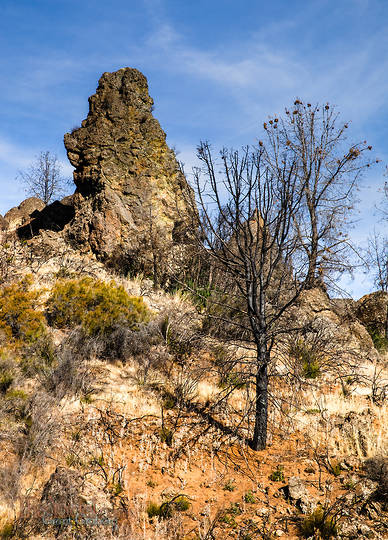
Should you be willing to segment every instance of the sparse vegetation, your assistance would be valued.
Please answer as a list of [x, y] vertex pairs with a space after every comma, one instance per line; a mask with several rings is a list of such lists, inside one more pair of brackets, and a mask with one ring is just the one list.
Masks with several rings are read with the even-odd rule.
[[0, 536], [2, 540], [7, 540], [14, 537], [14, 524], [11, 522], [9, 522], [4, 525], [3, 526], [0, 531]]
[[300, 524], [300, 533], [305, 538], [320, 538], [323, 540], [329, 540], [334, 537], [337, 537], [338, 529], [335, 518], [327, 514], [322, 507], [319, 506], [314, 512], [306, 516]]
[[342, 471], [340, 463], [336, 462], [338, 463], [330, 463], [330, 469], [333, 475], [337, 477], [340, 476]]
[[190, 506], [190, 503], [186, 496], [182, 495], [179, 495], [167, 501], [166, 501], [159, 505], [154, 502], [150, 502], [147, 507], [147, 513], [149, 518], [157, 517], [163, 519], [171, 518], [175, 512], [184, 512], [188, 510]]
[[248, 492], [244, 494], [244, 502], [249, 503], [247, 504], [252, 504], [256, 503], [256, 499], [254, 495], [250, 489]]
[[368, 327], [367, 329], [372, 339], [374, 345], [377, 350], [381, 352], [386, 352], [388, 349], [388, 338], [380, 332], [377, 328], [373, 327]]
[[283, 467], [282, 465], [278, 465], [276, 469], [270, 474], [269, 478], [271, 481], [278, 482], [283, 482], [284, 480], [284, 472]]
[[163, 427], [160, 432], [160, 439], [161, 441], [166, 443], [167, 445], [168, 446], [172, 447], [173, 437], [174, 435], [172, 430], [165, 427]]
[[229, 479], [224, 485], [223, 487], [224, 491], [227, 491], [232, 492], [236, 489], [235, 480], [233, 479]]
[[320, 357], [324, 351], [318, 349], [312, 344], [307, 343], [303, 338], [297, 338], [296, 340], [291, 342], [289, 352], [290, 357], [294, 359], [303, 376], [308, 379], [316, 379], [320, 374], [320, 363], [319, 361]]
[[4, 394], [5, 394], [11, 385], [14, 379], [14, 377], [12, 373], [6, 369], [4, 369], [0, 368], [0, 392]]

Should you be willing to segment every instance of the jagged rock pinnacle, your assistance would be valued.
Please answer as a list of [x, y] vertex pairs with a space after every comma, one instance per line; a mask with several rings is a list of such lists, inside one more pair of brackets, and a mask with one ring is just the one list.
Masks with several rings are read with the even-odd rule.
[[89, 114], [80, 127], [65, 135], [64, 142], [70, 162], [75, 167], [74, 178], [77, 189], [74, 197], [75, 217], [68, 227], [68, 237], [83, 250], [91, 249], [101, 260], [114, 262], [118, 261], [128, 269], [153, 271], [156, 263], [165, 269], [178, 254], [177, 246], [190, 243], [190, 229], [194, 212], [191, 207], [192, 192], [180, 170], [173, 151], [166, 145], [166, 135], [152, 114], [153, 101], [148, 92], [147, 80], [137, 69], [124, 68], [112, 73], [104, 73], [100, 79], [96, 93], [89, 98]]

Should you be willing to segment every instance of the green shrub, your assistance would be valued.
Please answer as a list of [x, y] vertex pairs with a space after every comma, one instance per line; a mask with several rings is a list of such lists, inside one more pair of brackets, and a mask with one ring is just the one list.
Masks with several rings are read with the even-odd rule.
[[0, 287], [0, 329], [13, 344], [20, 345], [36, 342], [46, 334], [45, 319], [43, 314], [38, 308], [38, 304], [39, 292], [28, 290], [31, 284], [30, 278], [26, 278], [10, 285]]
[[22, 390], [16, 389], [12, 390], [8, 390], [5, 395], [5, 399], [10, 401], [11, 400], [19, 400], [26, 401], [28, 397], [27, 393]]
[[90, 404], [94, 401], [92, 396], [91, 393], [85, 393], [80, 396], [80, 403], [86, 404]]
[[301, 535], [306, 538], [320, 538], [323, 540], [328, 540], [334, 537], [337, 537], [338, 531], [335, 518], [328, 515], [324, 511], [322, 507], [318, 507], [315, 511], [305, 517], [303, 521], [300, 523], [299, 527]]
[[211, 349], [212, 360], [215, 366], [219, 366], [222, 367], [226, 364], [228, 359], [230, 355], [229, 351], [222, 345], [216, 345], [212, 347], [211, 347], [210, 351]]
[[114, 496], [118, 496], [119, 495], [124, 491], [124, 487], [123, 487], [122, 483], [118, 482], [112, 485], [112, 493]]
[[239, 503], [232, 503], [228, 510], [226, 511], [230, 514], [234, 516], [237, 516], [242, 514], [242, 511], [240, 506]]
[[187, 286], [190, 290], [190, 294], [193, 302], [200, 310], [206, 308], [208, 299], [212, 294], [212, 289], [210, 286], [204, 287], [199, 287], [194, 284], [190, 279], [187, 284]]
[[182, 364], [186, 362], [189, 358], [193, 351], [193, 346], [188, 339], [184, 336], [179, 336], [174, 337], [170, 328], [168, 335], [167, 344], [169, 353], [174, 357], [175, 361]]
[[251, 490], [248, 491], [248, 492], [244, 494], [244, 502], [251, 504], [252, 504], [256, 503], [256, 499], [253, 494]]
[[335, 463], [329, 463], [330, 467], [330, 472], [336, 477], [340, 476], [342, 471], [341, 466], [339, 462]]
[[374, 346], [378, 351], [383, 352], [387, 351], [388, 349], [388, 340], [377, 328], [371, 327], [367, 327], [367, 329], [372, 339]]
[[6, 540], [14, 537], [14, 533], [15, 531], [14, 524], [11, 522], [9, 522], [5, 524], [0, 531], [0, 537], [2, 540]]
[[38, 373], [44, 373], [55, 364], [57, 360], [55, 348], [51, 336], [46, 333], [25, 349], [20, 360], [20, 366], [24, 374], [28, 376], [33, 376]]
[[277, 482], [282, 482], [284, 481], [284, 477], [283, 466], [279, 465], [278, 465], [275, 471], [274, 471], [269, 475], [269, 479], [272, 481]]
[[146, 510], [149, 518], [157, 517], [161, 519], [166, 519], [172, 517], [174, 511], [182, 512], [188, 510], [190, 506], [190, 503], [186, 496], [180, 495], [176, 497], [159, 505], [153, 502], [149, 503]]
[[159, 517], [160, 513], [160, 505], [156, 504], [158, 503], [150, 502], [148, 505], [146, 510], [149, 518], [151, 519], [154, 517]]
[[11, 385], [14, 379], [13, 375], [10, 371], [6, 370], [1, 370], [0, 373], [0, 392], [4, 394], [5, 394]]
[[175, 509], [180, 512], [186, 511], [189, 509], [190, 505], [190, 503], [186, 496], [180, 495], [182, 496], [177, 497], [173, 502]]
[[321, 412], [320, 409], [316, 408], [310, 408], [312, 409], [307, 409], [305, 410], [306, 414], [319, 414]]
[[52, 290], [51, 295], [47, 303], [47, 316], [50, 324], [59, 328], [70, 327], [81, 325], [86, 333], [91, 336], [104, 335], [110, 334], [116, 326], [123, 325], [129, 329], [136, 330], [140, 323], [149, 321], [151, 313], [141, 298], [128, 295], [124, 288], [113, 283], [107, 283], [87, 277], [78, 280], [58, 281]]
[[316, 379], [320, 374], [320, 361], [322, 352], [317, 350], [315, 344], [308, 344], [303, 338], [299, 338], [290, 344], [289, 349], [289, 356], [295, 361], [297, 369], [300, 369], [303, 376], [308, 379]]
[[167, 395], [163, 401], [163, 407], [165, 410], [169, 410], [173, 409], [176, 405], [177, 400], [176, 400], [175, 396], [169, 395]]
[[237, 524], [233, 516], [232, 516], [227, 513], [224, 514], [224, 515], [220, 517], [219, 521], [221, 522], [219, 523], [224, 523], [228, 525], [232, 528], [235, 529], [237, 526]]
[[345, 489], [353, 491], [355, 489], [356, 485], [355, 481], [352, 479], [348, 479], [348, 480], [344, 482], [344, 487]]
[[233, 372], [225, 373], [227, 374], [222, 374], [218, 385], [221, 388], [229, 388], [233, 387], [236, 389], [241, 389], [245, 387], [245, 383], [241, 374], [231, 371]]
[[235, 484], [235, 480], [233, 479], [231, 479], [227, 481], [223, 488], [224, 492], [225, 491], [233, 492], [234, 491], [236, 487]]
[[[229, 339], [234, 338], [241, 340], [248, 339], [250, 334], [250, 327], [248, 318], [244, 311], [244, 308], [241, 302], [241, 298], [237, 295], [222, 291], [218, 289], [214, 289], [210, 291], [210, 295], [206, 305], [206, 311], [204, 315], [202, 330], [215, 336], [220, 339], [225, 338]], [[225, 281], [224, 286], [227, 286]]]
[[305, 360], [303, 363], [302, 368], [302, 372], [304, 377], [308, 379], [313, 379], [317, 378], [320, 374], [320, 368], [319, 363], [315, 360]]

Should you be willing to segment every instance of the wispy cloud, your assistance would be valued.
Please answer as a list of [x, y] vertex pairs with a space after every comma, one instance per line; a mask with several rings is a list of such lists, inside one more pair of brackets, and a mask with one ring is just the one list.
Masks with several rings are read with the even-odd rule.
[[[293, 23], [281, 21], [277, 23], [277, 37], [283, 24], [290, 34], [277, 43], [270, 40], [268, 29], [242, 40], [238, 49], [234, 42], [230, 49], [227, 44], [220, 49], [204, 50], [186, 43], [184, 36], [166, 20], [159, 20], [152, 35], [148, 38], [145, 49], [155, 62], [168, 57], [165, 69], [217, 84], [232, 95], [246, 115], [255, 118], [245, 131], [249, 130], [260, 114], [262, 118], [275, 109], [282, 108], [297, 95], [311, 100], [328, 100], [337, 104], [345, 116], [355, 119], [360, 126], [387, 107], [386, 98], [388, 91], [388, 53], [388, 40], [388, 35], [384, 29], [366, 37], [360, 37], [360, 41], [352, 46], [346, 43], [346, 38], [336, 34], [326, 43], [310, 51], [298, 46], [298, 32], [311, 23], [305, 14], [298, 27]], [[359, 11], [363, 12], [369, 3], [360, 1]]]

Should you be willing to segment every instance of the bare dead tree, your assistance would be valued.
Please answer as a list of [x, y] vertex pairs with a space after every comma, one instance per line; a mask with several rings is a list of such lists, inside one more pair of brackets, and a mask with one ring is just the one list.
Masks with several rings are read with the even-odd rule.
[[[294, 157], [285, 157], [281, 170], [274, 174], [263, 161], [264, 153], [262, 146], [256, 149], [244, 148], [241, 152], [225, 149], [220, 152], [221, 164], [213, 155], [209, 143], [201, 143], [198, 149], [198, 156], [203, 168], [194, 169], [195, 192], [202, 217], [198, 233], [198, 244], [217, 270], [225, 287], [226, 294], [221, 295], [218, 300], [221, 310], [211, 315], [239, 329], [240, 341], [251, 343], [255, 351], [254, 366], [250, 360], [249, 376], [255, 390], [253, 407], [255, 417], [253, 435], [249, 445], [255, 450], [265, 449], [267, 440], [268, 402], [268, 370], [270, 355], [279, 327], [278, 323], [289, 307], [293, 305], [304, 287], [304, 281], [299, 279], [302, 269], [294, 268], [294, 258], [299, 248], [300, 240], [294, 229], [294, 223], [302, 205], [303, 192], [300, 188], [300, 178], [295, 172], [296, 163]], [[211, 301], [217, 305], [217, 298]], [[229, 306], [232, 312], [227, 312]]]
[[64, 187], [67, 181], [61, 174], [61, 166], [56, 155], [51, 154], [49, 150], [40, 153], [35, 160], [26, 171], [20, 171], [18, 177], [25, 186], [26, 191], [29, 195], [39, 197], [46, 205], [64, 193]]
[[368, 239], [368, 245], [365, 254], [365, 266], [369, 274], [371, 272], [374, 280], [374, 284], [380, 291], [388, 292], [388, 238], [379, 233], [375, 230], [372, 235]]
[[325, 282], [333, 283], [333, 275], [352, 269], [351, 258], [355, 250], [346, 235], [356, 198], [356, 193], [363, 170], [373, 163], [364, 156], [373, 148], [365, 141], [350, 144], [346, 142], [347, 123], [341, 121], [335, 107], [328, 104], [319, 106], [296, 99], [292, 107], [286, 110], [283, 117], [271, 117], [264, 124], [266, 140], [260, 143], [264, 147], [263, 160], [274, 177], [283, 176], [283, 160], [291, 160], [294, 164], [293, 174], [299, 179], [300, 187], [303, 191], [303, 201], [298, 210], [294, 224], [299, 237], [301, 249], [300, 255], [306, 262], [306, 273], [304, 277], [307, 288], [312, 288]]

